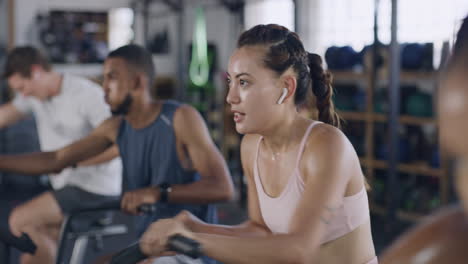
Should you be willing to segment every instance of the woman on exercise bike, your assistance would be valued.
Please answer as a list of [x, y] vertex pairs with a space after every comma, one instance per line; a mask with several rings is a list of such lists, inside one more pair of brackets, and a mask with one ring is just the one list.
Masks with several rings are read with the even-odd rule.
[[[207, 256], [225, 263], [313, 263], [343, 263], [354, 264], [377, 263], [372, 238], [368, 202], [364, 179], [357, 155], [351, 144], [339, 128], [340, 123], [332, 102], [331, 75], [322, 69], [322, 60], [318, 55], [306, 52], [297, 34], [282, 26], [272, 24], [256, 26], [245, 32], [238, 39], [237, 48], [230, 58], [228, 72], [229, 92], [226, 99], [233, 113], [237, 131], [244, 135], [241, 146], [242, 165], [248, 184], [248, 202], [249, 220], [237, 226], [207, 225], [186, 211], [174, 218], [157, 221], [150, 226], [140, 241], [140, 248], [146, 255], [157, 256], [172, 254], [166, 250], [167, 238], [177, 233], [199, 242]], [[297, 109], [313, 93], [318, 113], [318, 121], [302, 118]]]

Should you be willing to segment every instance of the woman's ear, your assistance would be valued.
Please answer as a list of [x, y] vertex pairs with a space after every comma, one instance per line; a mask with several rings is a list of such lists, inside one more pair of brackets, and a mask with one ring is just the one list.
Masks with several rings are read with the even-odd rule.
[[[292, 96], [293, 96], [296, 90], [297, 86], [297, 82], [296, 78], [292, 75], [290, 74], [286, 74], [288, 75], [283, 76], [281, 82], [283, 88], [282, 91], [281, 97], [284, 97], [282, 101], [282, 102], [288, 99]], [[286, 93], [285, 91], [287, 90], [287, 94], [284, 96], [282, 95]]]

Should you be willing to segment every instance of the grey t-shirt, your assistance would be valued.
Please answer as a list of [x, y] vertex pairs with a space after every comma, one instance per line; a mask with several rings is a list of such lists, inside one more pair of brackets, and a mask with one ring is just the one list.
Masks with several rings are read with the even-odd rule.
[[[65, 74], [62, 81], [61, 90], [59, 94], [45, 101], [38, 100], [37, 98], [17, 95], [12, 103], [18, 110], [24, 113], [33, 113], [36, 119], [41, 151], [52, 151], [61, 148], [86, 136], [103, 121], [111, 115], [109, 107], [105, 102], [103, 90], [100, 86], [85, 78]], [[50, 180], [55, 190], [66, 185], [72, 185], [80, 187], [87, 191], [103, 195], [118, 195], [121, 191], [121, 171], [122, 167], [120, 157], [111, 161], [94, 166], [73, 168], [68, 168], [57, 174], [51, 175]]]

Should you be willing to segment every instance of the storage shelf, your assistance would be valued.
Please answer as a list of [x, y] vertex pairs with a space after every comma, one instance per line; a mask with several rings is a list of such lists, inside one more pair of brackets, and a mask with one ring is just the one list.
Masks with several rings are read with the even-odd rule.
[[[400, 115], [399, 120], [401, 124], [412, 125], [426, 125], [433, 124], [435, 125], [437, 121], [435, 118], [419, 117], [407, 115]], [[373, 116], [375, 121], [381, 122], [385, 122], [389, 119], [388, 118], [386, 114], [378, 114], [374, 113]]]
[[[400, 75], [400, 80], [403, 82], [426, 81], [435, 81], [438, 77], [438, 73], [435, 71], [402, 71]], [[347, 81], [364, 81], [368, 79], [370, 75], [366, 72], [353, 71], [347, 70], [349, 71], [331, 71], [333, 76], [333, 80], [340, 82]], [[381, 74], [378, 77], [378, 79], [384, 80], [389, 78], [385, 75]]]
[[[425, 163], [398, 163], [398, 171], [411, 174], [415, 174], [434, 177], [441, 177], [445, 176], [445, 172], [441, 169], [431, 167]], [[361, 165], [365, 167], [376, 169], [388, 169], [389, 167], [388, 162], [381, 160], [370, 160], [370, 162], [364, 158], [360, 158]]]
[[383, 207], [375, 204], [374, 203], [370, 203], [370, 211], [375, 214], [382, 216], [385, 216], [387, 214], [387, 210]]
[[402, 210], [398, 210], [397, 213], [397, 218], [407, 221], [414, 222], [420, 221], [425, 215], [424, 215], [420, 213], [411, 212], [407, 212]]
[[[416, 222], [421, 220], [425, 215], [420, 213], [413, 212], [409, 212], [402, 210], [397, 210], [396, 215], [397, 218], [401, 220], [412, 222]], [[371, 212], [377, 215], [381, 216], [385, 216], [387, 213], [387, 209], [381, 206], [375, 204], [371, 204], [370, 208]]]
[[438, 77], [438, 73], [435, 71], [402, 71], [400, 77], [401, 75], [401, 81], [409, 82], [412, 81], [435, 81]]
[[365, 112], [360, 112], [342, 111], [338, 111], [338, 115], [346, 121], [348, 120], [357, 121], [365, 121], [366, 119], [369, 114]]
[[[357, 111], [338, 110], [338, 113], [344, 121], [355, 122], [360, 122], [359, 126], [348, 126], [353, 133], [353, 137], [362, 137], [363, 148], [366, 155], [360, 158], [361, 167], [363, 168], [371, 186], [379, 170], [389, 170], [389, 161], [376, 159], [375, 155], [376, 145], [376, 138], [382, 136], [374, 133], [380, 129], [380, 126], [389, 122], [389, 115], [385, 113], [374, 112], [376, 87], [384, 86], [388, 86], [389, 78], [388, 72], [379, 70], [374, 81], [369, 71], [332, 71], [334, 84], [338, 87], [338, 84], [353, 84], [349, 87], [359, 86], [360, 92], [366, 94], [364, 109]], [[398, 173], [402, 173], [438, 179], [438, 187], [440, 195], [441, 205], [447, 204], [449, 200], [450, 189], [447, 187], [451, 185], [447, 176], [447, 166], [445, 158], [441, 152], [441, 168], [432, 168], [428, 162], [422, 161], [403, 163], [398, 161], [395, 165]], [[438, 71], [402, 71], [399, 76], [401, 84], [411, 84], [417, 86], [422, 85], [436, 87], [438, 83], [439, 75]], [[398, 123], [404, 128], [408, 128], [404, 126], [428, 126], [437, 129], [437, 116], [433, 117], [423, 117], [399, 114], [398, 119]], [[403, 209], [391, 208], [396, 210], [394, 213], [397, 219], [410, 222], [419, 221], [425, 213], [404, 211]], [[384, 216], [388, 215], [388, 209], [383, 206], [376, 206], [374, 197], [370, 196], [369, 198], [371, 213]], [[345, 124], [345, 130], [348, 128]], [[399, 188], [397, 185], [393, 188]], [[342, 89], [346, 89], [344, 85]]]
[[[366, 121], [369, 117], [371, 121], [378, 122], [387, 122], [388, 118], [385, 114], [373, 113], [362, 112], [342, 111], [337, 112], [344, 120], [361, 121]], [[401, 115], [399, 119], [401, 124], [410, 125], [435, 125], [438, 121], [434, 118], [418, 117], [406, 115]]]
[[331, 71], [333, 78], [333, 80], [338, 82], [349, 81], [364, 81], [368, 78], [368, 74], [362, 72], [348, 71]]

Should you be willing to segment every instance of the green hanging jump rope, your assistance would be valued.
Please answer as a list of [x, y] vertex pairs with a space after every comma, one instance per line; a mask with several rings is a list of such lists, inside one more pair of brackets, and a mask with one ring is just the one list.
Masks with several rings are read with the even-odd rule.
[[195, 28], [193, 37], [192, 52], [191, 59], [189, 67], [189, 74], [191, 82], [197, 86], [202, 87], [206, 85], [208, 81], [209, 75], [208, 49], [207, 45], [206, 28], [206, 24], [204, 14], [202, 8], [197, 8], [196, 13]]

